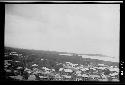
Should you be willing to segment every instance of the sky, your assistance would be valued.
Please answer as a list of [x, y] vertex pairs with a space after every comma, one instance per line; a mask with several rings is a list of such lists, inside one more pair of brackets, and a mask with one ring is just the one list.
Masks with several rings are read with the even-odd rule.
[[112, 56], [118, 59], [119, 55], [119, 42], [120, 18], [120, 14], [119, 9], [120, 11], [120, 5], [118, 4], [6, 4], [5, 7], [5, 46], [8, 46], [22, 48], [31, 49], [59, 51], [70, 52], [86, 54], [102, 54], [110, 56]]

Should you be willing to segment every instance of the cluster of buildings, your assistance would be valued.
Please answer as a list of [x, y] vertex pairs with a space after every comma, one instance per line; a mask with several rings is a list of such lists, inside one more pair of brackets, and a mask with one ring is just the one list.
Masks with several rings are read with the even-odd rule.
[[[13, 71], [10, 69], [8, 69], [8, 67], [12, 67], [11, 62], [15, 62], [20, 63], [20, 61], [5, 60], [4, 67], [5, 67], [5, 71], [8, 73], [12, 73], [12, 71], [14, 75], [8, 76], [10, 77], [18, 80], [29, 81], [119, 81], [119, 68], [116, 66], [110, 66], [102, 64], [100, 64], [96, 65], [96, 66], [92, 64], [88, 65], [76, 64], [74, 64], [70, 62], [61, 63], [57, 63], [57, 65], [61, 65], [60, 64], [64, 67], [60, 67], [57, 73], [55, 70], [55, 68], [39, 67], [39, 65], [35, 64], [35, 63], [31, 65], [33, 67], [31, 68], [27, 67], [23, 67], [19, 66], [15, 69]], [[21, 54], [17, 54], [16, 52], [12, 52], [8, 55], [13, 55], [20, 56], [18, 55], [22, 56]], [[41, 62], [45, 60], [41, 58]], [[4, 56], [7, 57], [7, 54]], [[22, 71], [23, 69], [23, 73]]]

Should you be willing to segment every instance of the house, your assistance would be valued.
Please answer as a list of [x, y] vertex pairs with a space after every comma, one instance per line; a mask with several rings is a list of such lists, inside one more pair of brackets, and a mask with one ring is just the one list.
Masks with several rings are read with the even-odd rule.
[[106, 66], [103, 64], [97, 64], [100, 66]]
[[64, 72], [72, 73], [73, 71], [70, 69], [64, 69]]
[[59, 71], [61, 71], [65, 68], [60, 68]]
[[83, 76], [80, 74], [80, 73], [76, 75], [78, 76]]
[[14, 77], [16, 78], [14, 79], [22, 80], [24, 78], [20, 75], [18, 75]]
[[23, 67], [20, 67], [20, 66], [15, 69], [23, 69]]
[[44, 67], [41, 68], [45, 70], [45, 71], [49, 71], [51, 69]]
[[84, 68], [79, 69], [82, 71], [86, 71], [86, 69]]
[[33, 64], [32, 66], [39, 66], [37, 64]]
[[9, 72], [13, 72], [11, 70], [7, 69], [4, 71]]
[[75, 80], [76, 81], [82, 81], [84, 79], [80, 78], [77, 77]]
[[108, 81], [108, 79], [106, 75], [102, 74], [101, 75], [102, 81]]
[[96, 80], [100, 78], [100, 76], [98, 75], [89, 75], [90, 78], [94, 80]]
[[19, 61], [14, 61], [17, 62], [21, 62]]
[[56, 70], [54, 69], [50, 69], [54, 72]]
[[120, 74], [116, 72], [108, 74], [111, 76], [115, 76]]
[[41, 61], [45, 60], [41, 58]]
[[90, 77], [86, 74], [82, 74], [82, 77]]
[[119, 72], [119, 68], [115, 68], [111, 67], [109, 69], [110, 71], [114, 71]]
[[76, 74], [81, 74], [81, 72], [82, 71], [78, 70], [77, 69]]
[[34, 75], [30, 75], [28, 78], [28, 80], [36, 80], [36, 76]]
[[4, 65], [11, 65], [11, 63], [9, 63], [13, 61], [11, 60], [5, 60], [4, 63]]
[[65, 78], [70, 79], [71, 77], [72, 76], [64, 75], [60, 75], [63, 76]]
[[107, 67], [99, 67], [97, 69], [103, 70]]
[[118, 79], [112, 79], [112, 81], [118, 82], [120, 80]]
[[31, 71], [33, 70], [26, 68], [23, 70], [29, 73], [29, 74], [33, 72]]
[[56, 73], [55, 78], [61, 80], [62, 78], [58, 73], [57, 75]]
[[41, 78], [47, 78], [47, 76], [38, 76]]

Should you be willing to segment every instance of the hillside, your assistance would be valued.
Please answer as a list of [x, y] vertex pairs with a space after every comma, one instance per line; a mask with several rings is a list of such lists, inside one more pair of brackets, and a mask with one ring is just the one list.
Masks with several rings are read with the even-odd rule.
[[[119, 64], [116, 62], [105, 61], [96, 59], [84, 58], [83, 59], [80, 55], [79, 57], [78, 54], [72, 53], [74, 55], [70, 56], [60, 55], [58, 54], [67, 54], [67, 52], [63, 52], [51, 51], [35, 50], [22, 49], [16, 48], [6, 47], [5, 50], [5, 52], [10, 50], [11, 51], [15, 51], [24, 55], [26, 55], [30, 56], [31, 55], [36, 57], [45, 58], [47, 59], [56, 61], [61, 62], [66, 62], [68, 60], [70, 62], [74, 63], [83, 64], [86, 60], [87, 62], [90, 61], [88, 62], [100, 63], [110, 65], [118, 66]], [[83, 54], [86, 55], [93, 56], [97, 55], [98, 56], [103, 57], [104, 55], [103, 56], [100, 54]]]
[[[12, 73], [16, 68], [21, 67], [22, 69], [21, 74], [23, 74], [23, 72], [26, 68], [31, 69], [33, 69], [35, 64], [35, 67], [37, 67], [37, 69], [42, 69], [44, 67], [51, 69], [54, 69], [56, 73], [58, 73], [60, 68], [67, 68], [67, 65], [70, 65], [65, 62], [69, 62], [71, 65], [78, 65], [75, 67], [69, 67], [75, 69], [80, 67], [85, 68], [85, 67], [89, 68], [93, 67], [92, 68], [96, 67], [96, 68], [100, 67], [99, 64], [103, 64], [104, 66], [102, 67], [107, 66], [104, 68], [115, 67], [119, 67], [119, 64], [116, 62], [104, 61], [96, 59], [84, 58], [81, 57], [83, 56], [78, 56], [78, 54], [72, 53], [63, 52], [51, 51], [35, 50], [24, 49], [8, 47], [5, 47], [5, 61], [9, 61], [11, 65], [9, 67], [5, 66], [8, 67], [5, 69], [11, 69]], [[65, 55], [59, 55], [62, 54], [73, 54], [69, 56]], [[7, 73], [7, 75], [11, 75], [9, 74]], [[15, 76], [15, 73], [14, 74]]]

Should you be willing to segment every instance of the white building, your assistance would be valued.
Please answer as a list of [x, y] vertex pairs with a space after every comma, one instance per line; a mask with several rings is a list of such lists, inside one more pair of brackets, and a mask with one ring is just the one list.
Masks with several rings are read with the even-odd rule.
[[98, 78], [100, 78], [100, 76], [98, 75], [89, 75], [89, 77], [93, 79]]
[[30, 75], [28, 78], [28, 80], [35, 80], [36, 78], [36, 76], [34, 75]]
[[19, 75], [17, 76], [8, 76], [15, 79], [22, 80], [23, 78], [23, 77]]
[[71, 78], [71, 76], [63, 75], [62, 76], [66, 78]]
[[65, 72], [74, 72], [70, 69], [64, 69]]
[[22, 69], [24, 67], [20, 67], [20, 66], [15, 69]]
[[115, 68], [111, 67], [109, 69], [110, 71], [114, 71], [119, 72], [119, 68]]
[[78, 76], [83, 76], [80, 74], [80, 73], [76, 75]]
[[41, 68], [44, 69], [46, 71], [51, 70], [49, 68], [43, 67]]
[[61, 71], [65, 68], [60, 68], [59, 71]]
[[14, 61], [17, 62], [21, 62], [19, 61]]
[[82, 77], [90, 77], [86, 74], [82, 74]]
[[53, 71], [55, 71], [55, 69], [50, 69]]
[[41, 58], [41, 61], [45, 60]]
[[33, 72], [31, 71], [33, 70], [26, 68], [23, 70], [29, 73], [29, 74]]
[[32, 66], [39, 66], [37, 64], [33, 64]]
[[77, 72], [76, 70], [76, 74], [81, 74], [81, 71], [78, 70]]
[[108, 75], [113, 76], [119, 75], [119, 73], [115, 72]]

